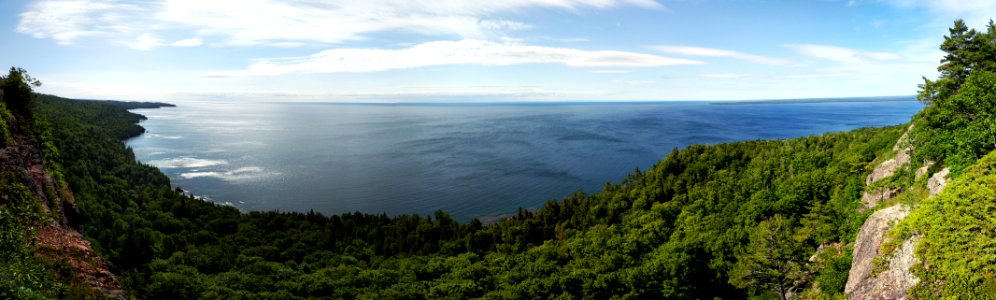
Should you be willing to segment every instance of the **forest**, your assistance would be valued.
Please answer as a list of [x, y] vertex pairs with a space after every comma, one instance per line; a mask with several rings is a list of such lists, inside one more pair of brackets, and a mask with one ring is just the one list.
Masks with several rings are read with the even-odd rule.
[[[246, 212], [196, 199], [171, 186], [169, 179], [156, 168], [138, 161], [122, 140], [144, 133], [138, 123], [143, 117], [127, 110], [164, 104], [71, 100], [49, 95], [23, 93], [24, 102], [16, 102], [6, 88], [31, 89], [14, 69], [4, 79], [4, 106], [0, 106], [4, 122], [17, 121], [41, 142], [45, 161], [74, 194], [80, 212], [69, 220], [110, 264], [131, 296], [142, 299], [519, 299], [523, 298], [594, 299], [667, 298], [671, 299], [738, 298], [776, 299], [820, 288], [814, 298], [841, 299], [851, 261], [849, 247], [816, 253], [820, 245], [850, 244], [870, 211], [858, 212], [867, 174], [881, 161], [893, 154], [892, 146], [907, 127], [868, 128], [793, 139], [750, 141], [676, 149], [648, 170], [637, 170], [617, 183], [607, 183], [598, 193], [569, 195], [533, 211], [520, 209], [515, 216], [485, 227], [478, 220], [460, 224], [441, 211], [429, 216], [352, 213], [332, 216], [313, 212]], [[921, 85], [919, 98], [928, 106], [912, 120], [915, 159], [938, 161], [956, 171], [952, 190], [922, 203], [902, 234], [927, 233], [926, 254], [941, 260], [956, 260], [965, 253], [992, 259], [986, 249], [993, 237], [989, 213], [965, 218], [938, 218], [961, 206], [950, 203], [978, 196], [981, 211], [992, 212], [992, 189], [980, 188], [992, 181], [992, 150], [996, 149], [996, 51], [996, 25], [977, 33], [958, 20], [941, 47], [947, 55], [939, 68], [942, 77]], [[57, 267], [31, 256], [32, 225], [46, 221], [23, 195], [12, 178], [4, 181], [0, 211], [0, 266], [19, 271], [0, 274], [0, 295], [14, 299], [97, 297], [58, 280]], [[957, 268], [917, 270], [927, 280], [917, 292], [925, 297], [994, 290], [991, 260], [952, 261]], [[954, 253], [942, 245], [954, 241], [965, 241], [965, 234], [988, 236], [966, 240], [977, 247]], [[966, 233], [952, 235], [945, 225]]]

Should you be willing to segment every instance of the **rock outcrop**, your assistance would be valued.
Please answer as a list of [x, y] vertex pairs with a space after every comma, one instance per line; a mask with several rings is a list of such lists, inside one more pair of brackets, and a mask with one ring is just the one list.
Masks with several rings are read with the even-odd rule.
[[[845, 290], [849, 299], [905, 299], [908, 295], [908, 290], [916, 285], [920, 281], [909, 269], [920, 261], [915, 257], [914, 250], [920, 239], [916, 236], [911, 237], [903, 242], [901, 246], [890, 255], [882, 257], [881, 246], [885, 241], [885, 236], [894, 224], [906, 217], [909, 213], [909, 208], [902, 205], [896, 205], [876, 212], [866, 220], [859, 233], [855, 243], [851, 268]], [[938, 195], [950, 181], [950, 170], [946, 168], [930, 176], [928, 183], [928, 187], [931, 197]], [[880, 257], [888, 260], [886, 269], [878, 273], [874, 272], [874, 260]]]
[[896, 188], [881, 188], [874, 191], [864, 191], [861, 201], [863, 206], [859, 207], [859, 212], [862, 212], [877, 205], [881, 202], [892, 199], [901, 191]]
[[[896, 153], [896, 157], [884, 161], [875, 168], [866, 178], [866, 185], [870, 186], [874, 183], [894, 175], [899, 169], [910, 162], [911, 158], [910, 154], [911, 148], [909, 145], [908, 134], [912, 128], [912, 124], [906, 132], [899, 138], [892, 148]], [[858, 212], [862, 212], [877, 205], [881, 202], [889, 200], [901, 192], [901, 190], [897, 188], [882, 187], [874, 190], [867, 190], [862, 194], [862, 204]]]
[[39, 253], [37, 254], [52, 260], [60, 260], [66, 263], [74, 271], [76, 275], [88, 284], [95, 290], [108, 297], [118, 299], [128, 299], [128, 295], [122, 288], [117, 278], [109, 269], [107, 262], [94, 251], [89, 241], [85, 240], [81, 234], [74, 230], [55, 224], [50, 224], [39, 229], [37, 233]]
[[[880, 180], [894, 175], [897, 170], [904, 165], [910, 162], [911, 158], [910, 153], [911, 149], [908, 140], [908, 132], [903, 134], [893, 147], [893, 150], [897, 152], [894, 158], [884, 161], [872, 171], [866, 179], [866, 185], [869, 185]], [[908, 128], [912, 130], [912, 125]]]
[[900, 220], [906, 217], [910, 211], [908, 207], [901, 205], [896, 205], [878, 211], [871, 215], [862, 226], [854, 245], [852, 264], [847, 282], [845, 286], [845, 293], [849, 294], [849, 299], [897, 299], [876, 297], [883, 294], [886, 286], [900, 286], [904, 284], [898, 284], [873, 272], [875, 258], [880, 257], [881, 246], [885, 240], [885, 234]]
[[[882, 244], [886, 242], [886, 236], [893, 226], [910, 214], [910, 208], [904, 205], [896, 205], [874, 212], [862, 226], [854, 245], [852, 263], [845, 289], [849, 299], [905, 299], [908, 295], [908, 290], [920, 281], [909, 269], [919, 262], [913, 253], [920, 238], [915, 236], [904, 241], [901, 246], [888, 256], [882, 253]], [[870, 185], [882, 179], [894, 175], [899, 168], [910, 162], [910, 150], [907, 131], [892, 148], [897, 151], [895, 159], [887, 160], [877, 167], [866, 179], [866, 184]], [[875, 206], [879, 203], [892, 198], [902, 190], [898, 187], [883, 187], [875, 190], [865, 192], [862, 198], [862, 211]], [[947, 175], [949, 171], [945, 169], [930, 177], [928, 184], [931, 196], [936, 195], [948, 182]], [[916, 178], [926, 175], [933, 162], [925, 162], [924, 166], [916, 170]], [[876, 259], [885, 259], [884, 270], [880, 266], [876, 269]]]

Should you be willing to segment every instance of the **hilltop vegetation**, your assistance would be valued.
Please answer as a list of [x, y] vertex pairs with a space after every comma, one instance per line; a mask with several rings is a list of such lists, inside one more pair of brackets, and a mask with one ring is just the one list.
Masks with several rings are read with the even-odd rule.
[[957, 20], [940, 47], [946, 54], [938, 68], [941, 74], [939, 78], [933, 81], [924, 79], [925, 83], [920, 86], [918, 97], [927, 106], [913, 118], [914, 129], [911, 133], [915, 143], [914, 156], [917, 160], [938, 162], [950, 167], [956, 174], [991, 151], [996, 150], [996, 61], [996, 23], [990, 21], [984, 33], [968, 28], [962, 20]]
[[[49, 124], [35, 117], [35, 96], [30, 88], [41, 84], [21, 69], [11, 68], [8, 74], [0, 76], [0, 161], [0, 299], [13, 299], [85, 298], [98, 296], [70, 266], [72, 260], [54, 256], [61, 250], [39, 241], [40, 231], [46, 229], [56, 229], [66, 225], [63, 210], [71, 196], [66, 183], [60, 174], [60, 166], [56, 163], [42, 163], [58, 155], [52, 144]], [[64, 237], [58, 234], [52, 234], [48, 237]]]

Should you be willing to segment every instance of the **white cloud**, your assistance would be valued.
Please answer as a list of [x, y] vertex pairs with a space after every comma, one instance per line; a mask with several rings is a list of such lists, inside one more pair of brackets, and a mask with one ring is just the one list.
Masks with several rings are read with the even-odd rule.
[[647, 85], [655, 83], [655, 81], [653, 80], [645, 80], [625, 79], [615, 79], [610, 81], [612, 82], [612, 83], [624, 85], [639, 86], [643, 85]]
[[837, 46], [804, 44], [805, 45], [785, 45], [800, 54], [814, 59], [806, 69], [811, 73], [785, 76], [788, 80], [816, 81], [814, 80], [837, 81], [839, 86], [846, 86], [850, 88], [858, 88], [862, 86], [905, 86], [909, 90], [908, 94], [914, 94], [916, 84], [922, 82], [921, 76], [932, 77], [937, 74], [936, 69], [938, 59], [929, 59], [936, 53], [932, 52], [925, 52], [917, 45], [912, 45], [903, 49], [899, 52], [888, 52], [866, 51]]
[[[22, 13], [16, 31], [40, 38], [50, 38], [61, 44], [71, 44], [86, 38], [104, 39], [133, 46], [138, 49], [150, 49], [164, 43], [134, 42], [144, 34], [153, 34], [174, 40], [183, 37], [170, 34], [197, 35], [208, 43], [226, 45], [254, 45], [297, 46], [311, 44], [331, 44], [363, 39], [372, 33], [388, 31], [406, 31], [425, 35], [483, 39], [502, 39], [510, 31], [531, 29], [533, 25], [501, 17], [525, 10], [539, 8], [567, 10], [572, 12], [587, 9], [609, 9], [621, 6], [633, 6], [645, 8], [662, 8], [655, 0], [443, 0], [433, 1], [377, 0], [332, 2], [303, 0], [164, 0], [142, 1], [102, 0], [37, 0]], [[194, 45], [192, 41], [183, 45]]]
[[192, 38], [185, 39], [179, 40], [178, 40], [170, 44], [171, 46], [178, 47], [194, 47], [199, 46], [203, 44], [203, 42], [200, 38], [196, 37]]
[[905, 59], [903, 55], [897, 53], [889, 52], [861, 51], [849, 48], [827, 45], [802, 44], [796, 45], [786, 45], [785, 47], [792, 49], [803, 55], [817, 58], [830, 60], [845, 63], [857, 63], [869, 61], [893, 61]]
[[458, 41], [437, 41], [418, 44], [408, 48], [395, 50], [381, 49], [342, 48], [323, 51], [309, 56], [271, 59], [259, 59], [252, 63], [246, 70], [208, 74], [204, 77], [225, 77], [245, 75], [275, 75], [300, 72], [312, 73], [369, 72], [446, 65], [482, 65], [503, 66], [521, 64], [560, 64], [572, 67], [653, 67], [686, 64], [697, 64], [702, 63], [695, 60], [672, 58], [649, 54], [618, 51], [594, 51], [564, 48], [536, 46], [514, 43], [504, 43], [467, 39]]
[[631, 70], [613, 69], [601, 69], [597, 70], [592, 70], [586, 71], [587, 73], [598, 74], [623, 74], [632, 73], [635, 71]]
[[709, 73], [707, 74], [703, 74], [702, 76], [707, 78], [722, 79], [739, 79], [752, 78], [756, 76], [754, 76], [749, 74], [735, 73]]
[[735, 51], [721, 49], [686, 46], [681, 46], [661, 45], [659, 46], [652, 46], [651, 48], [659, 51], [676, 54], [692, 56], [717, 57], [725, 57], [737, 59], [759, 64], [772, 65], [786, 65], [790, 63], [789, 61], [783, 59], [771, 57], [747, 54]]
[[164, 45], [163, 40], [151, 34], [147, 33], [143, 33], [137, 37], [132, 41], [122, 42], [126, 45], [131, 48], [138, 50], [147, 51], [152, 49]]
[[[508, 100], [533, 101], [573, 99], [590, 99], [612, 95], [608, 91], [595, 87], [583, 87], [543, 83], [532, 85], [484, 85], [478, 86], [444, 85], [407, 86], [389, 85], [374, 90], [362, 89], [351, 89], [347, 86], [338, 88], [313, 90], [292, 88], [274, 89], [263, 86], [240, 83], [219, 82], [211, 79], [200, 79], [213, 82], [208, 88], [198, 87], [190, 82], [176, 89], [167, 89], [148, 86], [136, 86], [129, 83], [102, 81], [87, 83], [50, 81], [39, 88], [39, 92], [81, 99], [123, 99], [131, 101], [161, 101], [175, 103], [190, 101], [213, 101], [238, 99], [240, 101], [271, 101], [275, 99], [304, 102], [319, 101], [368, 102], [398, 102], [410, 101], [437, 102], [458, 101], [462, 102]], [[152, 164], [157, 166], [170, 165], [181, 166], [182, 161], [158, 161]]]

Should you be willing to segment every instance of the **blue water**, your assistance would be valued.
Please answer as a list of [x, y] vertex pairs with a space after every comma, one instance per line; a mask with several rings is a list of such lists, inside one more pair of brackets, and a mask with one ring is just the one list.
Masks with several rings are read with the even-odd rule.
[[510, 213], [520, 208], [534, 208], [577, 191], [595, 192], [608, 181], [617, 182], [636, 168], [647, 169], [673, 149], [695, 144], [798, 137], [822, 133], [906, 123], [922, 106], [914, 101], [890, 102], [800, 103], [721, 105], [707, 103], [543, 104], [468, 104], [430, 105], [266, 103], [206, 102], [184, 103], [174, 108], [134, 110], [148, 117], [142, 124], [149, 133], [127, 141], [141, 161], [157, 166], [172, 179], [173, 184], [210, 201], [232, 205], [244, 210], [316, 211], [326, 213], [354, 212], [398, 214], [430, 214], [436, 210], [446, 210], [459, 220]]

